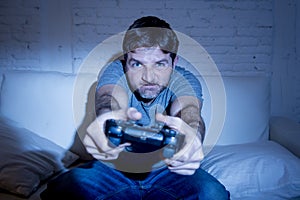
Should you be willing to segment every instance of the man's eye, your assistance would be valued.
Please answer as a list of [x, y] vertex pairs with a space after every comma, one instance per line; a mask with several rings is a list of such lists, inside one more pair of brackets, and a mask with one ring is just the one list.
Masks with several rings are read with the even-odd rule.
[[142, 66], [141, 63], [135, 62], [136, 63], [132, 63], [131, 66], [135, 68], [138, 68]]
[[159, 69], [164, 69], [168, 68], [168, 64], [164, 62], [158, 62], [157, 64], [156, 62], [156, 67]]
[[157, 63], [156, 66], [159, 67], [165, 67], [167, 65], [164, 63]]

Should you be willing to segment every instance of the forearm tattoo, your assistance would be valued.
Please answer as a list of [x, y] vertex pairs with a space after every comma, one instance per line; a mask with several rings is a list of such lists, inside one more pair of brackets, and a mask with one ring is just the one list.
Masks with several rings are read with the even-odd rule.
[[95, 107], [97, 117], [98, 116], [104, 113], [111, 111], [120, 109], [120, 106], [116, 99], [110, 94], [105, 94], [99, 95], [98, 96], [96, 92], [95, 103]]
[[182, 109], [181, 110], [177, 115], [177, 117], [179, 117], [188, 124], [188, 125], [197, 130], [198, 135], [201, 137], [201, 141], [203, 142], [205, 135], [205, 124], [203, 120], [203, 119], [199, 113], [199, 108], [195, 107], [197, 106], [188, 106]]

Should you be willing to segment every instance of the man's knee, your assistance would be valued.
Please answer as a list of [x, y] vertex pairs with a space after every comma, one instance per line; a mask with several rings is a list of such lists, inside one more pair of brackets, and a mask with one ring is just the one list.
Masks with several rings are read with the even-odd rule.
[[208, 181], [203, 184], [202, 184], [200, 193], [199, 195], [199, 199], [208, 200], [228, 200], [230, 199], [230, 195], [228, 191], [226, 189], [220, 182], [216, 181]]
[[202, 169], [201, 168], [196, 171], [196, 172], [193, 177], [194, 186], [198, 189], [199, 199], [203, 199], [208, 200], [212, 199], [213, 200], [225, 200], [230, 199], [229, 193], [223, 185], [214, 177]]

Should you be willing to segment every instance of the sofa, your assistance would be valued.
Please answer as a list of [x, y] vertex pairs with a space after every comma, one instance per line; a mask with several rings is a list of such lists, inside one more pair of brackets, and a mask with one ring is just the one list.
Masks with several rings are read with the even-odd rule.
[[[287, 199], [295, 199], [300, 196], [300, 124], [286, 117], [270, 115], [270, 81], [272, 77], [266, 73], [253, 73], [249, 74], [231, 73], [222, 75], [221, 86], [217, 84], [219, 77], [213, 75], [201, 78], [203, 89], [204, 101], [202, 114], [207, 125], [207, 136], [204, 141], [205, 157], [200, 166], [217, 178], [230, 191], [232, 200]], [[0, 109], [1, 113], [0, 124], [1, 143], [0, 158], [0, 184], [1, 190], [0, 199], [14, 200], [27, 199], [35, 200], [39, 199], [39, 195], [46, 187], [46, 183], [54, 177], [74, 166], [91, 158], [80, 143], [80, 139], [87, 126], [94, 117], [93, 108], [93, 95], [96, 78], [87, 73], [79, 77], [73, 74], [67, 74], [55, 72], [45, 72], [1, 71]], [[221, 93], [226, 95], [219, 98], [215, 96]]]

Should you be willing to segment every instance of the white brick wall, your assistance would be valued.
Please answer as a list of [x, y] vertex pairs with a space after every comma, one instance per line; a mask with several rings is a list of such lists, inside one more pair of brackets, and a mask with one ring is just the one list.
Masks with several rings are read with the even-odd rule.
[[297, 18], [297, 6], [299, 11], [299, 1], [289, 0], [284, 1], [275, 1], [274, 4], [274, 23], [276, 26], [274, 27], [273, 38], [272, 64], [271, 71], [273, 72], [272, 81], [272, 110], [274, 115], [282, 115], [289, 116], [299, 121], [300, 108], [299, 91], [300, 84], [299, 83], [300, 72], [299, 67], [299, 63], [297, 64], [300, 48], [300, 44], [296, 42], [299, 34], [299, 30], [297, 30], [297, 26], [300, 22], [299, 15]]
[[24, 70], [36, 69], [40, 69], [39, 60], [39, 43], [40, 33], [39, 29], [40, 25], [40, 8], [38, 0], [29, 1], [15, 0], [10, 1], [8, 0], [2, 0], [0, 3], [0, 64], [1, 68]]
[[[284, 5], [299, 12], [299, 3], [295, 0], [280, 1], [270, 0], [245, 0], [241, 1], [231, 0], [187, 0], [183, 1], [163, 0], [48, 0], [0, 0], [0, 68], [8, 70], [16, 70], [53, 71], [72, 74], [76, 72], [83, 60], [94, 47], [102, 41], [115, 34], [125, 30], [137, 18], [147, 15], [155, 15], [168, 21], [175, 30], [186, 34], [200, 43], [210, 54], [222, 73], [251, 73], [259, 71], [272, 72], [277, 79], [286, 67], [294, 72], [299, 72], [296, 63], [299, 67], [299, 39], [296, 44], [296, 29], [299, 36], [299, 20], [295, 20], [297, 12], [280, 14], [280, 4]], [[283, 113], [300, 121], [300, 95], [299, 88], [300, 78], [293, 73], [293, 80], [285, 81], [283, 86], [273, 81], [273, 114], [279, 114]], [[281, 49], [281, 43], [285, 41], [277, 36], [282, 34], [292, 34], [286, 35], [295, 46], [290, 47], [284, 45], [294, 56], [273, 58], [274, 52], [278, 55], [283, 52], [275, 49]], [[298, 23], [298, 28], [289, 23], [288, 29], [284, 32], [277, 29], [282, 21], [279, 17], [284, 16]], [[287, 93], [289, 101], [283, 101], [283, 97], [277, 91], [283, 88]], [[293, 88], [292, 92], [287, 92], [286, 88]], [[289, 74], [283, 79], [288, 80]], [[298, 48], [298, 55], [294, 52]]]
[[[212, 56], [221, 71], [250, 71], [257, 70], [270, 71], [270, 65], [272, 49], [272, 8], [273, 4], [271, 0], [256, 1], [246, 0], [238, 2], [234, 1], [176, 1], [144, 0], [140, 1], [124, 0], [120, 1], [96, 0], [65, 0], [63, 4], [57, 0], [51, 1], [43, 0], [2, 0], [0, 6], [1, 12], [0, 37], [1, 47], [0, 62], [2, 68], [24, 70], [22, 69], [49, 71], [76, 72], [81, 62], [92, 49], [103, 40], [119, 32], [126, 30], [133, 20], [144, 15], [157, 15], [167, 20], [172, 26], [176, 30], [186, 34], [198, 41]], [[62, 55], [61, 50], [65, 54], [71, 53], [71, 58], [62, 56], [52, 60], [49, 55]], [[59, 40], [68, 32], [69, 44]], [[72, 61], [64, 63], [63, 59], [71, 59]], [[54, 60], [58, 63], [48, 64]], [[69, 53], [65, 48], [70, 48]]]
[[192, 37], [200, 43], [212, 56], [221, 71], [269, 71], [271, 58], [272, 46], [272, 1], [259, 1], [245, 0], [240, 2], [232, 1], [162, 1], [158, 0], [150, 1], [149, 0], [135, 1], [124, 0], [119, 2], [113, 1], [92, 1], [84, 4], [81, 0], [75, 0], [73, 6], [75, 24], [73, 28], [74, 34], [74, 58], [82, 60], [86, 55], [86, 50], [90, 49], [106, 38], [118, 32], [126, 30], [133, 20], [144, 15], [155, 15], [160, 16], [168, 21], [174, 29]]

